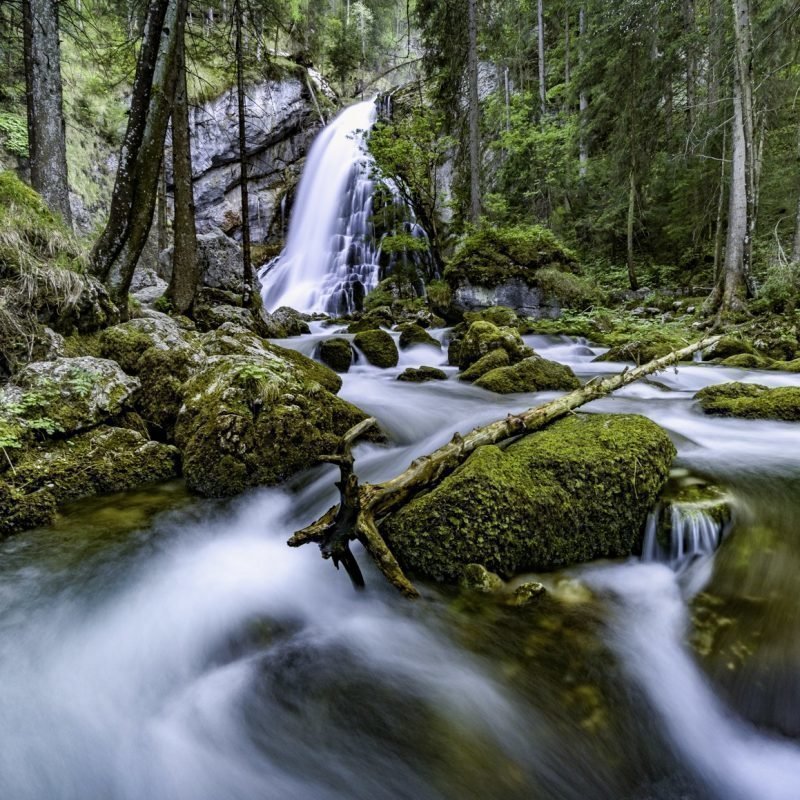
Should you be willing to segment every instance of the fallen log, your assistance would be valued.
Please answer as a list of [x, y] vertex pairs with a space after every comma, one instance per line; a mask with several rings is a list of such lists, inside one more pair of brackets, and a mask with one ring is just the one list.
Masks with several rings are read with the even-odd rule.
[[288, 541], [289, 546], [297, 547], [310, 542], [318, 542], [323, 558], [331, 558], [336, 566], [342, 563], [356, 588], [364, 587], [363, 577], [349, 546], [352, 540], [360, 541], [389, 582], [410, 599], [420, 595], [408, 579], [380, 533], [380, 521], [422, 491], [433, 487], [460, 465], [479, 447], [498, 443], [542, 428], [587, 403], [605, 396], [648, 375], [671, 366], [716, 343], [722, 337], [715, 334], [645, 364], [606, 378], [593, 378], [581, 387], [563, 396], [476, 429], [464, 436], [456, 433], [449, 442], [431, 453], [417, 459], [401, 474], [382, 484], [359, 484], [354, 468], [352, 448], [359, 437], [377, 423], [374, 418], [367, 419], [349, 430], [341, 440], [336, 454], [321, 457], [319, 461], [337, 464], [340, 468], [340, 479], [336, 484], [340, 492], [340, 502], [312, 524], [294, 534]]

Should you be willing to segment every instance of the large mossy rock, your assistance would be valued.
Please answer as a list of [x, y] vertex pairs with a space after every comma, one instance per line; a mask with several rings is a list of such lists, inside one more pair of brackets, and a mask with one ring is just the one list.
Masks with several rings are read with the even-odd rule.
[[531, 355], [533, 351], [525, 345], [518, 331], [514, 328], [498, 326], [490, 322], [479, 320], [471, 324], [462, 339], [452, 341], [447, 354], [451, 364], [457, 364], [463, 371], [493, 350], [503, 350], [508, 354], [510, 363], [515, 363]]
[[509, 366], [511, 362], [508, 353], [503, 348], [491, 351], [470, 366], [458, 376], [460, 380], [467, 382], [474, 382], [484, 375], [493, 370]]
[[580, 382], [572, 370], [568, 366], [533, 355], [513, 365], [495, 368], [478, 378], [475, 382], [476, 386], [501, 394], [545, 391], [572, 390], [580, 387]]
[[800, 421], [800, 387], [786, 387], [770, 388], [761, 385], [736, 382], [722, 384], [706, 387], [696, 394], [695, 398], [705, 413], [720, 416], [741, 417], [751, 419], [770, 419], [790, 421]]
[[687, 345], [689, 340], [671, 331], [667, 331], [656, 328], [632, 333], [628, 339], [621, 343], [613, 343], [608, 351], [594, 359], [598, 362], [619, 361], [631, 361], [637, 364], [644, 364], [668, 354]]
[[447, 376], [444, 371], [434, 367], [428, 366], [421, 366], [417, 368], [410, 367], [404, 370], [396, 379], [402, 382], [421, 383], [433, 380], [447, 380]]
[[406, 349], [418, 345], [426, 345], [441, 348], [441, 343], [430, 335], [424, 328], [415, 323], [404, 323], [397, 327], [400, 332], [399, 344], [401, 349]]
[[389, 333], [383, 330], [368, 330], [357, 334], [354, 339], [354, 344], [364, 355], [371, 365], [383, 368], [395, 367], [399, 360], [399, 354], [393, 338]]
[[340, 337], [334, 337], [322, 341], [319, 346], [318, 353], [320, 360], [326, 365], [338, 373], [346, 373], [349, 369], [351, 365], [353, 357], [351, 345], [349, 341]]
[[285, 352], [266, 351], [261, 355], [233, 355], [212, 357], [184, 386], [184, 399], [175, 428], [175, 440], [184, 455], [184, 474], [191, 489], [207, 496], [232, 496], [251, 486], [279, 484], [298, 471], [314, 465], [321, 454], [333, 452], [342, 434], [365, 418], [365, 414], [327, 390]]
[[623, 557], [640, 550], [646, 518], [667, 479], [675, 450], [667, 434], [654, 422], [637, 415], [578, 415], [558, 422], [503, 449], [492, 445], [479, 448], [465, 463], [430, 492], [415, 499], [383, 523], [382, 530], [388, 544], [406, 569], [437, 581], [457, 582], [467, 564], [478, 563], [505, 577], [526, 570], [545, 570], [604, 557]]
[[38, 444], [14, 456], [14, 470], [8, 468], [0, 477], [0, 535], [7, 535], [27, 528], [52, 523], [58, 506], [68, 501], [103, 493], [129, 490], [147, 484], [166, 480], [179, 475], [179, 454], [175, 447], [148, 440], [136, 431], [117, 427], [101, 426], [66, 439]]

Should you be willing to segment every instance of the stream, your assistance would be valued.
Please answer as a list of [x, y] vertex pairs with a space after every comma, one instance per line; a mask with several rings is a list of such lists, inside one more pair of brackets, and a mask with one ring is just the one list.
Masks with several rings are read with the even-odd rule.
[[[356, 546], [369, 587], [361, 595], [311, 547], [293, 551], [284, 541], [336, 500], [332, 467], [312, 469], [281, 488], [255, 490], [228, 503], [189, 498], [179, 483], [73, 504], [54, 527], [23, 533], [0, 543], [0, 797], [10, 800], [186, 800], [379, 798], [547, 798], [559, 800], [792, 800], [800, 797], [800, 746], [790, 725], [800, 717], [800, 617], [796, 605], [800, 526], [800, 425], [705, 417], [692, 403], [693, 392], [712, 383], [738, 379], [774, 385], [800, 385], [800, 376], [691, 364], [628, 387], [585, 410], [644, 413], [668, 430], [679, 452], [675, 467], [713, 479], [732, 494], [735, 537], [753, 537], [752, 562], [727, 564], [723, 548], [673, 569], [665, 563], [639, 561], [595, 563], [540, 577], [551, 595], [543, 604], [519, 609], [433, 585], [421, 585], [424, 599], [411, 604], [393, 593]], [[372, 482], [390, 477], [452, 436], [555, 394], [497, 396], [458, 381], [449, 366], [447, 381], [415, 385], [394, 380], [406, 366], [443, 365], [446, 352], [421, 345], [402, 352], [398, 368], [380, 371], [361, 359], [344, 378], [341, 395], [377, 417], [391, 442], [356, 448], [358, 475]], [[693, 598], [709, 583], [731, 583], [769, 647], [756, 653], [750, 681], [717, 680], [687, 644]], [[599, 350], [563, 336], [525, 338], [544, 357], [568, 363], [582, 379], [622, 369], [620, 364], [591, 362]], [[319, 340], [333, 332], [314, 323], [311, 335], [279, 342], [312, 355]], [[781, 544], [758, 550], [758, 531], [767, 525]]]

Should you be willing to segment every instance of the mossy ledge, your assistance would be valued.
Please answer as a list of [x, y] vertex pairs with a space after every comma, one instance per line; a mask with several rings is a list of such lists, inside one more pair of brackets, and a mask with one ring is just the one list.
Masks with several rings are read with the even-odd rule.
[[750, 419], [769, 419], [789, 421], [800, 421], [800, 387], [787, 387], [769, 388], [763, 385], [732, 382], [706, 387], [696, 394], [695, 398], [706, 413], [718, 416], [740, 417]]
[[427, 578], [450, 583], [457, 582], [467, 564], [479, 563], [505, 577], [527, 570], [547, 570], [604, 557], [623, 557], [640, 550], [646, 517], [667, 479], [675, 450], [666, 432], [653, 422], [639, 415], [609, 415], [591, 414], [565, 418], [542, 431], [527, 436], [506, 448], [483, 446], [433, 490], [414, 499], [384, 523], [381, 529], [390, 547], [404, 568]]

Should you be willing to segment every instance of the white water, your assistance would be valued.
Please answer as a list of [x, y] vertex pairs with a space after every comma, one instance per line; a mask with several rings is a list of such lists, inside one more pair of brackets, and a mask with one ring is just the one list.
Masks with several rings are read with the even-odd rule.
[[357, 295], [369, 292], [378, 282], [377, 248], [373, 242], [371, 227], [373, 184], [370, 175], [371, 161], [364, 148], [363, 135], [375, 122], [377, 111], [374, 101], [364, 101], [346, 108], [318, 135], [311, 148], [304, 167], [290, 220], [286, 248], [261, 274], [264, 306], [271, 312], [284, 305], [305, 312], [347, 313], [355, 309]]
[[[609, 703], [612, 727], [591, 735], [572, 718], [563, 692], [588, 678], [566, 666], [555, 684], [543, 679], [547, 666], [523, 634], [500, 627], [496, 635], [533, 660], [523, 681], [518, 664], [479, 655], [464, 644], [459, 621], [466, 615], [430, 586], [421, 603], [408, 604], [391, 594], [362, 557], [369, 589], [361, 596], [311, 547], [296, 551], [284, 546], [287, 536], [331, 505], [334, 473], [327, 467], [302, 476], [295, 489], [254, 491], [227, 508], [202, 504], [169, 515], [105, 553], [88, 552], [68, 569], [59, 565], [62, 551], [79, 546], [60, 534], [23, 534], [0, 545], [0, 797], [12, 800], [192, 800], [374, 798], [553, 798], [557, 800], [684, 800], [793, 800], [800, 795], [800, 748], [756, 729], [725, 706], [684, 645], [688, 577], [658, 564], [627, 563], [574, 570], [574, 578], [591, 586], [605, 602], [590, 606], [604, 621], [598, 634], [623, 667], [609, 678], [622, 694]], [[365, 445], [357, 449], [358, 472], [366, 481], [387, 478], [453, 435], [542, 398], [492, 395], [454, 379], [417, 386], [394, 380], [405, 366], [442, 365], [445, 352], [425, 345], [404, 351], [396, 370], [378, 370], [360, 362], [344, 378], [342, 395], [376, 416], [393, 441], [389, 447]], [[692, 408], [691, 394], [702, 385], [733, 379], [797, 384], [799, 377], [695, 366], [658, 376], [668, 390], [641, 383], [589, 408], [651, 415], [673, 433], [684, 466], [713, 468], [721, 476], [800, 471], [800, 431], [788, 423], [712, 419]], [[529, 337], [540, 354], [569, 363], [583, 378], [610, 369], [591, 362], [594, 351], [563, 338]], [[283, 342], [309, 354], [330, 330], [317, 325], [310, 336]], [[563, 647], [568, 665], [575, 660], [572, 641], [556, 632], [542, 659]], [[493, 621], [477, 637], [486, 640], [496, 628]], [[674, 774], [679, 785], [655, 789]], [[609, 669], [602, 659], [588, 671]], [[528, 630], [538, 617], [524, 617]]]
[[670, 525], [670, 541], [669, 548], [662, 547], [658, 540], [659, 525], [664, 513], [664, 509], [658, 508], [648, 516], [644, 539], [642, 557], [644, 561], [666, 562], [676, 570], [700, 556], [707, 556], [713, 554], [721, 542], [724, 525], [698, 503], [673, 503], [669, 505]]

